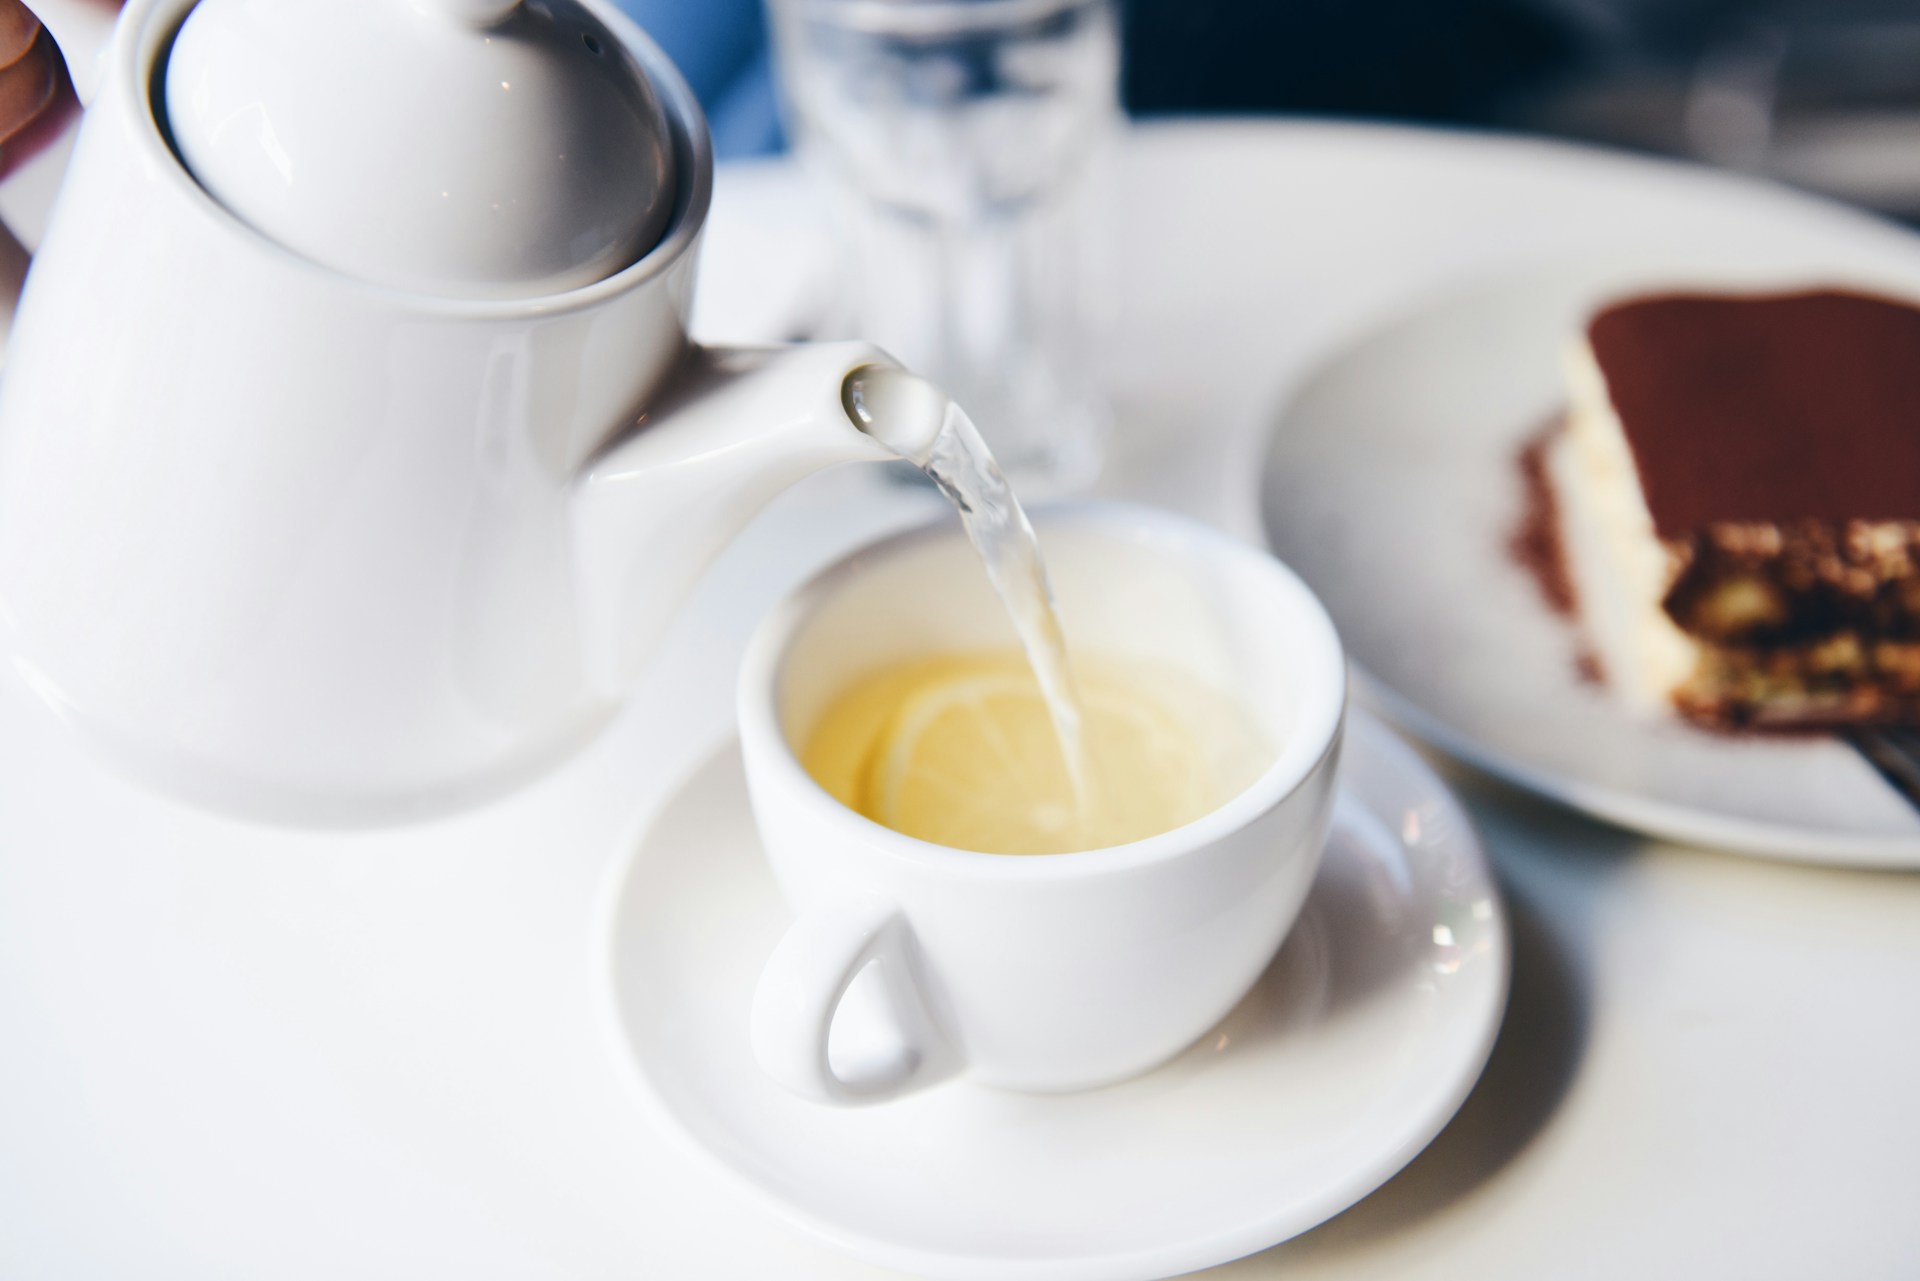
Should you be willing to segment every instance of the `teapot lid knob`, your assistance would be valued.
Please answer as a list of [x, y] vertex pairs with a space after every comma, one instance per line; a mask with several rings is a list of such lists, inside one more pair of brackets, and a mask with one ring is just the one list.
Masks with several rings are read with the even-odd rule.
[[383, 286], [444, 297], [507, 299], [550, 295], [590, 284], [624, 269], [654, 247], [670, 220], [676, 193], [673, 130], [654, 86], [627, 44], [579, 0], [201, 0], [183, 21], [167, 57], [161, 106], [175, 151], [199, 185], [237, 217], [286, 249], [349, 276]]

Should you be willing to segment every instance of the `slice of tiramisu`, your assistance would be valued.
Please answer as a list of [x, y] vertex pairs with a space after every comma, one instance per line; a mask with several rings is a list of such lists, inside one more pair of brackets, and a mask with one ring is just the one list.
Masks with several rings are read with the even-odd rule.
[[1895, 300], [1830, 290], [1767, 296], [1666, 295], [1628, 299], [1600, 310], [1570, 354], [1571, 426], [1553, 465], [1566, 512], [1568, 557], [1588, 625], [1610, 681], [1640, 700], [1671, 705], [1695, 721], [1727, 726], [1806, 727], [1920, 721], [1920, 309]]

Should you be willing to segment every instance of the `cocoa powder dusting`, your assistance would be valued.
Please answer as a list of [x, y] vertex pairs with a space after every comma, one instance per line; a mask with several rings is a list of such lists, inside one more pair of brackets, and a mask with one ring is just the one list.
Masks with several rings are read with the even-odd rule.
[[1559, 516], [1559, 506], [1548, 469], [1548, 451], [1564, 428], [1564, 418], [1557, 415], [1530, 434], [1515, 458], [1522, 485], [1523, 506], [1520, 517], [1509, 538], [1508, 549], [1514, 561], [1529, 572], [1547, 605], [1558, 615], [1569, 618], [1578, 618], [1578, 601], [1567, 560]]
[[1655, 531], [1662, 539], [1684, 539], [1713, 524], [1920, 520], [1920, 383], [1912, 376], [1920, 361], [1920, 309], [1903, 300], [1829, 288], [1786, 294], [1758, 295], [1668, 294], [1625, 299], [1602, 308], [1588, 324], [1587, 337], [1636, 465]]
[[[1508, 551], [1515, 562], [1529, 573], [1545, 603], [1555, 614], [1581, 627], [1579, 601], [1567, 556], [1557, 496], [1549, 469], [1549, 452], [1566, 428], [1564, 415], [1556, 414], [1538, 427], [1525, 440], [1515, 459], [1522, 490], [1522, 512], [1509, 536]], [[1584, 635], [1580, 637], [1573, 664], [1578, 679], [1591, 686], [1606, 685], [1604, 665]]]
[[1605, 669], [1598, 655], [1583, 645], [1575, 656], [1575, 672], [1583, 683], [1594, 686], [1605, 686], [1606, 682]]

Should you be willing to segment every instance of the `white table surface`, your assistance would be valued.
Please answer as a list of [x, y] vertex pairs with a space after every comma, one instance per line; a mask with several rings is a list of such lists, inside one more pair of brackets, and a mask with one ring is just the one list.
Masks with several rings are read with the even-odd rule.
[[[857, 1278], [881, 1276], [769, 1218], [648, 1126], [602, 1022], [589, 932], [615, 861], [679, 776], [728, 735], [730, 678], [753, 619], [819, 560], [916, 510], [912, 498], [843, 472], [788, 494], [727, 554], [684, 617], [663, 660], [611, 732], [557, 775], [482, 812], [416, 829], [344, 838], [279, 834], [207, 818], [105, 778], [9, 684], [0, 695], [0, 1279], [109, 1278]], [[1920, 877], [1788, 867], [1639, 840], [1477, 780], [1460, 779], [1510, 894], [1516, 978], [1508, 1021], [1485, 1077], [1453, 1125], [1398, 1178], [1332, 1223], [1218, 1274], [1246, 1278], [1888, 1278], [1920, 1276]], [[1173, 124], [1140, 131], [1127, 151], [1122, 205], [1131, 302], [1115, 350], [1123, 433], [1107, 488], [1189, 510], [1251, 537], [1259, 437], [1289, 382], [1368, 317], [1417, 291], [1502, 262], [1677, 234], [1685, 203], [1629, 197], [1645, 166], [1543, 145], [1332, 125]], [[699, 320], [710, 335], [759, 336], [791, 323], [821, 264], [810, 203], [785, 168], [755, 165], [722, 173]], [[1845, 216], [1756, 194], [1780, 225]]]

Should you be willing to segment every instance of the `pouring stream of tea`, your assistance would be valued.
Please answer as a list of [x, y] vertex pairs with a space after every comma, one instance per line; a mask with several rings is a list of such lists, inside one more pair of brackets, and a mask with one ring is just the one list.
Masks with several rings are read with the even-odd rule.
[[870, 365], [853, 371], [843, 385], [843, 407], [862, 430], [922, 470], [954, 505], [996, 591], [1006, 608], [1045, 700], [1081, 812], [1089, 810], [1091, 778], [1081, 742], [1081, 705], [1068, 663], [1064, 638], [1033, 528], [974, 424], [957, 403], [936, 385], [898, 368]]

